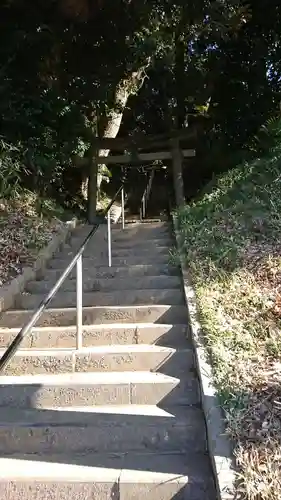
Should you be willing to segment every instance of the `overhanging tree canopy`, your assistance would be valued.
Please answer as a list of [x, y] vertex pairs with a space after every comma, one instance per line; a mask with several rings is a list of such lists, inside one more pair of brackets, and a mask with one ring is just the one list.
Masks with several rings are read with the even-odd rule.
[[[1, 82], [0, 91], [1, 135], [17, 147], [26, 169], [43, 189], [48, 184], [55, 184], [63, 192], [63, 182], [72, 168], [72, 160], [83, 157], [87, 160], [87, 168], [78, 171], [86, 179], [91, 172], [92, 187], [95, 192], [97, 173], [92, 161], [94, 150], [93, 139], [97, 134], [101, 137], [116, 137], [121, 127], [123, 136], [138, 130], [154, 133], [166, 131], [172, 126], [185, 124], [189, 111], [209, 116], [208, 127], [209, 139], [218, 144], [217, 150], [242, 147], [264, 119], [276, 106], [280, 91], [280, 18], [278, 2], [259, 0], [249, 5], [239, 1], [131, 0], [67, 0], [27, 3], [22, 0], [10, 0], [0, 4], [1, 42], [0, 48]], [[106, 156], [109, 150], [99, 152]], [[266, 20], [263, 13], [265, 8], [267, 12]]]

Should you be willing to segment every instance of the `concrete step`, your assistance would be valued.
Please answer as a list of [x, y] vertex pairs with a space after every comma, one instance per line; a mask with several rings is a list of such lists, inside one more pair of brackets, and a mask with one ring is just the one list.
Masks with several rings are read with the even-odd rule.
[[[163, 247], [170, 248], [174, 246], [175, 242], [174, 238], [170, 237], [166, 237], [150, 239], [139, 238], [138, 240], [128, 237], [125, 239], [121, 237], [117, 234], [116, 235], [112, 234], [112, 246], [116, 249], [129, 249], [133, 248], [137, 246], [141, 249], [153, 249], [159, 247]], [[107, 234], [96, 237], [94, 236], [89, 242], [86, 248], [90, 248], [93, 249], [97, 248], [97, 242], [103, 247], [107, 246]], [[83, 239], [76, 236], [73, 236], [69, 241], [68, 246], [70, 246], [74, 249], [78, 249], [81, 245], [83, 243]]]
[[[109, 291], [125, 290], [166, 289], [180, 289], [182, 285], [182, 279], [178, 276], [157, 276], [133, 277], [121, 278], [117, 277], [105, 279], [94, 279], [86, 273], [83, 274], [83, 289], [85, 292], [102, 291], [108, 292]], [[48, 293], [56, 283], [56, 279], [48, 280], [30, 281], [26, 287], [26, 291], [30, 293]], [[60, 290], [67, 291], [76, 291], [76, 280], [67, 279], [63, 284]]]
[[[110, 324], [115, 322], [122, 323], [141, 323], [176, 324], [185, 324], [189, 321], [186, 306], [158, 305], [140, 306], [122, 306], [100, 307], [83, 307], [83, 325]], [[76, 324], [76, 308], [67, 308], [63, 309], [51, 309], [45, 310], [37, 322], [37, 326], [70, 326]], [[20, 328], [33, 316], [33, 311], [29, 310], [11, 310], [0, 314], [0, 327], [13, 328]]]
[[[149, 323], [138, 323], [134, 324], [112, 323], [114, 324], [94, 325], [87, 325], [83, 326], [82, 334], [83, 338], [83, 347], [112, 345], [147, 344], [155, 344], [170, 347], [187, 347], [188, 326], [184, 325], [165, 325]], [[30, 334], [25, 338], [21, 347], [24, 348], [48, 349], [55, 348], [74, 348], [76, 345], [76, 326], [67, 326], [63, 327], [40, 327], [34, 328]], [[0, 328], [0, 347], [7, 347], [19, 332], [19, 328]]]
[[[141, 265], [162, 265], [167, 266], [172, 263], [170, 255], [166, 255], [154, 256], [150, 254], [142, 256], [141, 255], [137, 256], [132, 255], [124, 258], [120, 257], [112, 257], [112, 268]], [[84, 268], [101, 267], [107, 266], [108, 264], [107, 252], [102, 256], [97, 256], [92, 258], [88, 257], [84, 257]], [[52, 269], [60, 269], [63, 271], [71, 261], [71, 256], [66, 255], [65, 253], [61, 253], [59, 259], [58, 257], [54, 258], [49, 262], [48, 267]]]
[[[170, 242], [174, 237], [173, 231], [171, 226], [166, 224], [162, 227], [155, 227], [150, 224], [134, 224], [126, 224], [124, 231], [121, 224], [111, 224], [111, 230], [112, 240], [126, 241], [142, 241], [145, 237], [146, 241], [155, 240], [163, 240], [168, 239]], [[89, 234], [91, 229], [86, 226], [79, 226], [71, 233], [71, 239], [79, 239], [82, 243]], [[101, 241], [107, 238], [108, 231], [107, 228], [107, 223], [101, 225], [92, 237], [91, 241]]]
[[[86, 274], [89, 279], [93, 279], [126, 278], [132, 277], [136, 278], [148, 276], [178, 276], [180, 275], [178, 267], [170, 265], [149, 265], [145, 264], [140, 265], [115, 267], [102, 266], [98, 267], [87, 267], [88, 265], [87, 261], [83, 261], [83, 276]], [[38, 273], [38, 277], [51, 280], [55, 280], [59, 279], [62, 273], [62, 269], [46, 269], [44, 273]], [[76, 279], [76, 268], [69, 274], [69, 279]]]
[[[127, 290], [106, 292], [83, 292], [83, 307], [99, 306], [140, 305], [158, 304], [163, 305], [167, 304], [176, 305], [184, 305], [184, 296], [182, 291], [173, 289], [169, 290], [153, 289], [149, 289], [145, 290]], [[17, 298], [15, 307], [19, 309], [36, 309], [44, 298], [45, 298], [46, 294], [33, 294], [35, 295], [22, 294]], [[76, 292], [69, 292], [59, 291], [52, 300], [50, 306], [56, 308], [63, 308], [74, 307], [76, 304]]]
[[[135, 245], [146, 243], [152, 245], [156, 240], [164, 246], [168, 245], [169, 246], [175, 242], [173, 234], [169, 231], [154, 232], [142, 231], [137, 232], [132, 230], [124, 231], [119, 229], [117, 230], [112, 227], [111, 236], [112, 242], [122, 246], [129, 244], [131, 247]], [[104, 225], [104, 228], [93, 235], [88, 244], [98, 246], [103, 244], [107, 241], [108, 235], [107, 229]], [[88, 233], [84, 232], [80, 233], [73, 232], [71, 238], [68, 242], [75, 243], [82, 243], [86, 238]]]
[[[153, 236], [154, 235], [140, 234], [138, 235], [120, 232], [111, 234], [112, 247], [119, 250], [126, 249], [131, 249], [137, 247], [139, 247], [143, 249], [159, 247], [170, 248], [175, 246], [175, 240], [173, 236], [168, 233], [160, 234]], [[89, 247], [96, 250], [108, 248], [107, 247], [108, 236], [107, 231], [102, 233], [93, 235], [93, 237], [88, 241], [86, 249]], [[82, 237], [74, 233], [72, 237], [68, 240], [66, 244], [74, 249], [79, 248], [85, 240], [84, 236]]]
[[45, 410], [0, 409], [0, 453], [7, 455], [18, 453], [64, 454], [68, 453], [97, 452], [122, 453], [134, 451], [141, 452], [184, 452], [193, 453], [206, 451], [205, 425], [202, 411], [194, 407], [171, 407], [164, 410], [154, 406], [131, 405], [127, 406], [96, 407], [80, 408], [60, 409], [52, 408]]
[[119, 500], [169, 500], [173, 499], [204, 500], [216, 500], [216, 495], [208, 458], [201, 453], [193, 453], [191, 457], [184, 454], [158, 453], [148, 453], [108, 454], [89, 453], [69, 455], [38, 455], [18, 454], [13, 457], [6, 457], [0, 458], [1, 479], [0, 484], [0, 497], [6, 500], [62, 500], [66, 499], [89, 500], [97, 499], [102, 500], [114, 499]]
[[[22, 349], [17, 352], [5, 370], [5, 375], [38, 374], [53, 374], [79, 372], [108, 372], [112, 371], [116, 372], [141, 371], [161, 371], [172, 376], [181, 376], [182, 373], [188, 374], [190, 370], [194, 368], [193, 353], [191, 349], [185, 349], [177, 350], [173, 348], [154, 345], [138, 344], [131, 345], [121, 345], [95, 346], [84, 348], [79, 350], [73, 349]], [[4, 350], [0, 349], [0, 356], [4, 355]]]
[[38, 408], [47, 409], [51, 406], [67, 407], [78, 406], [138, 404], [159, 405], [167, 406], [174, 405], [196, 405], [200, 403], [198, 381], [191, 372], [182, 380], [157, 372], [137, 371], [139, 372], [109, 372], [65, 373], [57, 375], [50, 374], [9, 376], [0, 376], [0, 407], [7, 406], [17, 408]]
[[[164, 256], [169, 259], [173, 250], [173, 246], [165, 246], [157, 247], [155, 246], [150, 248], [144, 247], [140, 247], [139, 245], [135, 245], [130, 248], [118, 248], [113, 242], [112, 247], [112, 259], [121, 259], [137, 257], [143, 257], [144, 262], [145, 260], [152, 255], [155, 258], [159, 256]], [[97, 249], [97, 245], [87, 245], [83, 253], [83, 259], [107, 259], [108, 253], [107, 244], [105, 241], [104, 245]], [[80, 247], [81, 246], [65, 245], [60, 252], [56, 254], [56, 258], [60, 259], [63, 258], [73, 258], [76, 254]]]
[[[155, 234], [165, 232], [172, 232], [172, 227], [170, 223], [166, 221], [160, 222], [138, 222], [126, 223], [123, 231], [122, 227], [122, 223], [112, 224], [112, 233], [121, 233], [125, 235], [128, 234], [144, 233], [148, 234], [151, 233]], [[85, 224], [79, 226], [75, 229], [74, 234], [88, 234], [93, 226]], [[105, 233], [107, 230], [107, 224], [106, 222], [100, 226], [98, 230], [100, 233], [104, 231]]]

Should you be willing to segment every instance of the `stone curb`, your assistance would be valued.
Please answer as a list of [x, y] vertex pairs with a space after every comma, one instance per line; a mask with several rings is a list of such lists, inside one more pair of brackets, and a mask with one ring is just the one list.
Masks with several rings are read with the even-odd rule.
[[40, 250], [37, 258], [33, 266], [24, 268], [22, 274], [16, 277], [7, 285], [0, 288], [0, 313], [14, 306], [15, 297], [23, 291], [27, 282], [36, 279], [37, 273], [45, 270], [47, 263], [58, 249], [67, 239], [77, 224], [77, 220], [75, 218], [70, 221], [66, 222], [62, 229], [54, 235], [48, 245]]
[[235, 486], [236, 474], [231, 442], [225, 433], [225, 426], [222, 412], [216, 392], [216, 390], [212, 382], [212, 368], [209, 361], [204, 341], [203, 331], [200, 323], [198, 319], [199, 318], [195, 292], [192, 283], [191, 276], [184, 263], [182, 252], [181, 238], [178, 228], [178, 222], [176, 217], [173, 213], [172, 217], [178, 252], [180, 259], [181, 270], [183, 279], [185, 299], [188, 307], [189, 315], [190, 332], [195, 354], [196, 361], [202, 397], [202, 404], [205, 417], [207, 432], [208, 447], [214, 474], [218, 496], [218, 500], [236, 500]]

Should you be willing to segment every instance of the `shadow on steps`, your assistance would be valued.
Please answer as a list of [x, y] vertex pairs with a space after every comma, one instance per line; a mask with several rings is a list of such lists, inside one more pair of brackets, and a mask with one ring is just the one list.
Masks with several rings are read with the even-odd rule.
[[[32, 384], [32, 376], [17, 377], [17, 384], [9, 377], [0, 377], [0, 466], [2, 479], [9, 465], [11, 482], [15, 473], [18, 481], [29, 466], [30, 483], [29, 496], [22, 496], [23, 500], [36, 500], [43, 497], [31, 495], [33, 481], [44, 483], [44, 476], [50, 481], [55, 476], [56, 485], [66, 477], [69, 483], [89, 480], [89, 469], [78, 469], [73, 466], [92, 467], [91, 482], [106, 482], [111, 492], [115, 492], [118, 499], [145, 498], [153, 500], [157, 498], [164, 499], [216, 500], [214, 485], [206, 445], [204, 421], [200, 406], [198, 383], [194, 374], [193, 364], [189, 362], [189, 372], [183, 359], [180, 363], [175, 352], [160, 368], [160, 372], [172, 378], [153, 385], [146, 381], [142, 371], [137, 378], [132, 376], [132, 371], [122, 375], [124, 381], [118, 384], [118, 374], [113, 373], [111, 382], [93, 384], [87, 373], [84, 382], [77, 382], [76, 374], [66, 374], [54, 381], [53, 376], [43, 375], [41, 381], [45, 376], [45, 383], [36, 383], [37, 375]], [[1, 495], [8, 500], [17, 497]], [[115, 473], [119, 479], [111, 479]], [[96, 498], [112, 498], [108, 495]]]

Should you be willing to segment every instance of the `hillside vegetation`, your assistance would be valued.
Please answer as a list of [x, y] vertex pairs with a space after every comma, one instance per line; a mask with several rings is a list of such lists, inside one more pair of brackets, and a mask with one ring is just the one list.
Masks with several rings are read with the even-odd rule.
[[201, 197], [179, 213], [180, 228], [184, 239], [185, 256], [187, 264], [191, 270], [203, 327], [214, 370], [214, 378], [227, 423], [227, 432], [233, 440], [239, 473], [237, 487], [242, 497], [251, 500], [276, 500], [281, 497], [281, 289], [281, 156], [280, 147], [275, 147], [267, 156], [245, 164], [211, 183]]
[[52, 201], [48, 199], [39, 199], [37, 195], [28, 191], [21, 189], [11, 196], [0, 199], [0, 287], [7, 284], [13, 278], [22, 272], [23, 267], [32, 266], [38, 255], [39, 250], [48, 244], [54, 234], [61, 229], [65, 220], [71, 218], [71, 214], [67, 212]]

